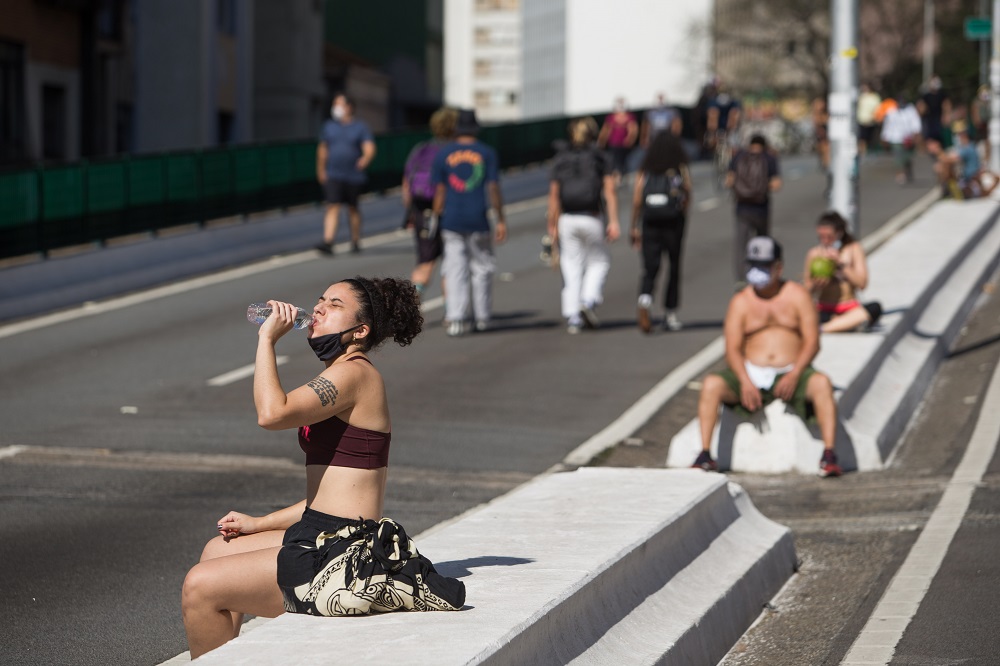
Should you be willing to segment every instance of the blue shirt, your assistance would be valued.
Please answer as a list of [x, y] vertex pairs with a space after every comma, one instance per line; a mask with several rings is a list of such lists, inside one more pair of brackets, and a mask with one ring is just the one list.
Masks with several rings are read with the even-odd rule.
[[444, 184], [446, 189], [444, 208], [440, 223], [441, 228], [460, 233], [470, 233], [490, 230], [487, 214], [489, 207], [486, 184], [498, 181], [498, 158], [494, 149], [476, 140], [472, 143], [450, 142], [437, 153], [432, 170], [433, 184]]
[[979, 155], [975, 146], [970, 143], [964, 145], [960, 145], [958, 149], [958, 155], [961, 165], [961, 177], [964, 179], [970, 179], [974, 177], [979, 173], [981, 165]]
[[368, 126], [359, 119], [346, 123], [330, 119], [323, 123], [319, 139], [327, 147], [326, 172], [327, 177], [333, 180], [357, 184], [362, 184], [367, 181], [365, 172], [357, 168], [356, 164], [362, 155], [362, 145], [366, 142], [375, 140]]

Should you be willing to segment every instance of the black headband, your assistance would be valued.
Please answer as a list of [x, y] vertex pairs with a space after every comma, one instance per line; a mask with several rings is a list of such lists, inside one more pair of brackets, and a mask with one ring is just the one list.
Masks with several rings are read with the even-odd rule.
[[371, 342], [370, 346], [374, 346], [379, 341], [376, 323], [378, 320], [378, 312], [376, 312], [376, 304], [378, 301], [373, 296], [372, 292], [362, 279], [353, 278], [349, 278], [342, 281], [360, 287], [366, 296], [372, 321], [369, 325], [371, 332], [370, 334]]

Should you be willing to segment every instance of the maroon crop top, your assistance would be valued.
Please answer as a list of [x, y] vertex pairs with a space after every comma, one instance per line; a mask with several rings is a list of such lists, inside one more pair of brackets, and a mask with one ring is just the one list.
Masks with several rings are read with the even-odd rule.
[[[306, 455], [306, 465], [319, 465], [338, 466], [362, 469], [375, 469], [388, 466], [388, 462], [391, 434], [358, 427], [348, 424], [335, 415], [325, 420], [308, 426], [303, 426], [298, 429], [299, 444]], [[368, 361], [363, 357], [355, 357], [361, 360]]]
[[300, 427], [298, 431], [299, 444], [306, 455], [306, 465], [319, 465], [338, 466], [365, 469], [375, 469], [387, 466], [388, 462], [391, 434], [357, 427], [349, 424], [335, 416], [312, 425]]

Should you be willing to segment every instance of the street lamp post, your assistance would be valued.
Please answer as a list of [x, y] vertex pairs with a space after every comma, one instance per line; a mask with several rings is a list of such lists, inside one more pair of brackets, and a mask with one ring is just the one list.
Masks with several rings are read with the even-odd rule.
[[828, 103], [829, 123], [831, 185], [830, 206], [846, 219], [853, 235], [859, 238], [860, 224], [858, 217], [858, 159], [856, 114], [858, 93], [858, 0], [831, 0], [832, 33], [831, 38], [831, 84]]
[[992, 25], [992, 51], [990, 65], [991, 107], [989, 126], [990, 160], [990, 169], [996, 173], [1000, 173], [1000, 0], [994, 0], [993, 4]]

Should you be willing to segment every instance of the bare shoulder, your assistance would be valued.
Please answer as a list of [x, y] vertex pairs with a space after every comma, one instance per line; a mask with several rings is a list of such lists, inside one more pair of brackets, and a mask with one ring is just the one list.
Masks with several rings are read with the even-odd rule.
[[798, 305], [805, 303], [812, 307], [812, 298], [810, 292], [800, 283], [789, 280], [784, 283], [782, 290], [782, 295], [787, 301], [792, 302]]

